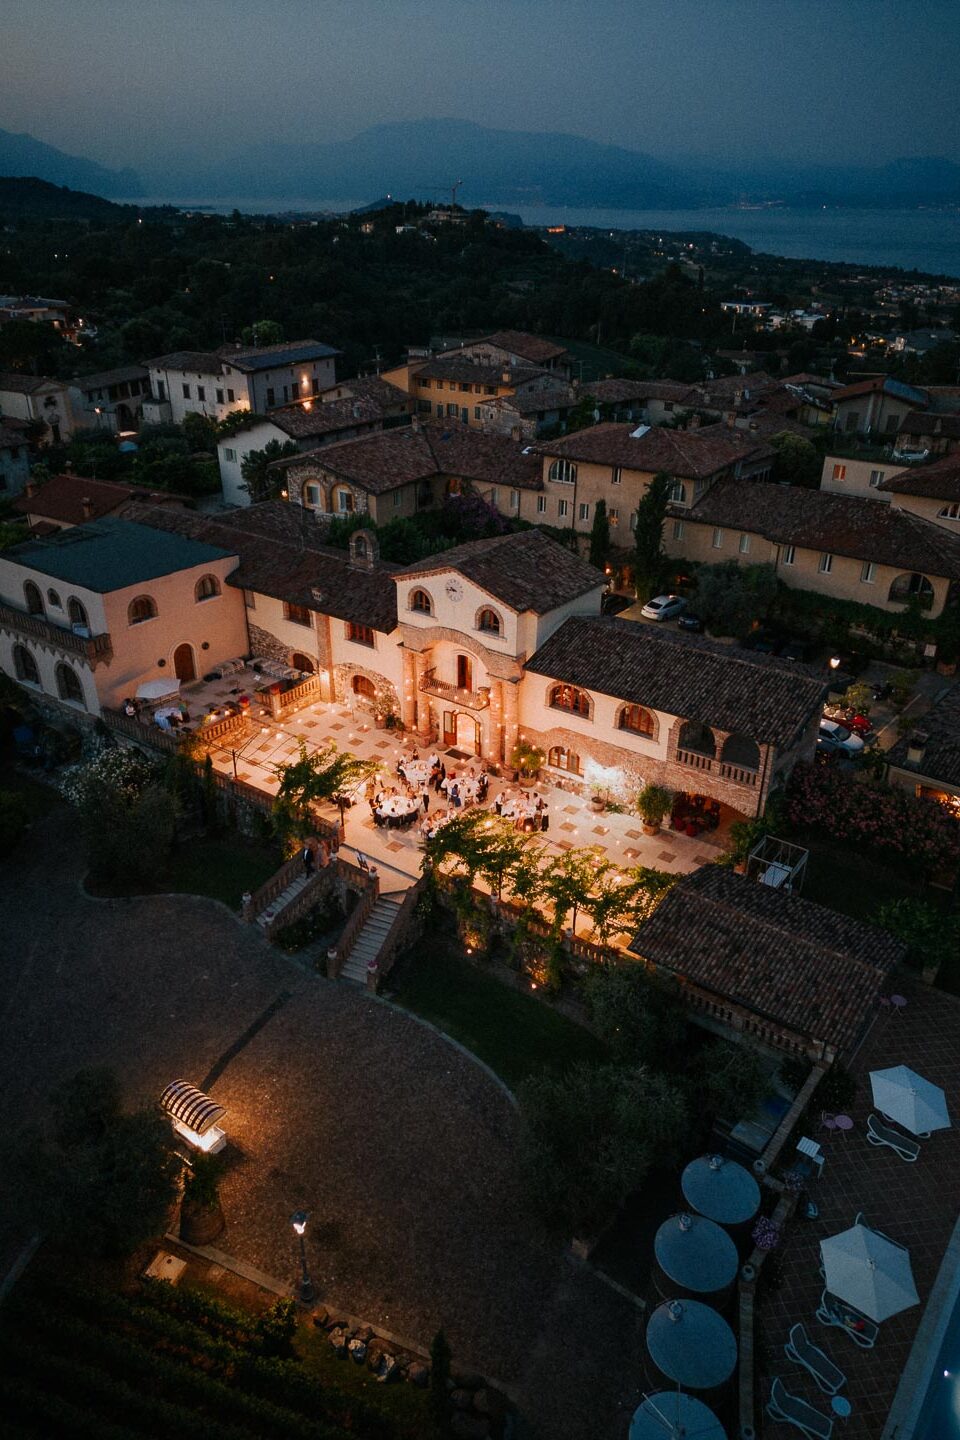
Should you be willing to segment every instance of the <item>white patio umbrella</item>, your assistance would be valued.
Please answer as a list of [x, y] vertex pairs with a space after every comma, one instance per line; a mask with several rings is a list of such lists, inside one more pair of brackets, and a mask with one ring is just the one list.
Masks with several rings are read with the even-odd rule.
[[870, 1073], [874, 1104], [879, 1111], [914, 1135], [925, 1135], [932, 1131], [951, 1127], [943, 1090], [905, 1065], [900, 1065]]
[[877, 1323], [919, 1302], [912, 1274], [909, 1251], [860, 1223], [843, 1232], [820, 1242], [826, 1290]]
[[180, 680], [172, 675], [169, 679], [163, 679], [144, 682], [137, 687], [136, 698], [148, 701], [156, 701], [178, 693], [180, 686]]

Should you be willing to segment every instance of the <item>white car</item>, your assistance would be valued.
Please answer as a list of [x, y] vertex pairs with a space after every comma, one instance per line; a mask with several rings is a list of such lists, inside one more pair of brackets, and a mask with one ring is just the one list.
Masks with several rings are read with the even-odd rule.
[[652, 599], [642, 607], [641, 614], [644, 618], [657, 621], [670, 619], [680, 614], [685, 608], [686, 602], [683, 598], [676, 595], [662, 595]]
[[851, 759], [859, 757], [865, 748], [863, 739], [844, 726], [830, 719], [820, 719], [817, 747], [822, 753], [833, 754], [840, 753]]

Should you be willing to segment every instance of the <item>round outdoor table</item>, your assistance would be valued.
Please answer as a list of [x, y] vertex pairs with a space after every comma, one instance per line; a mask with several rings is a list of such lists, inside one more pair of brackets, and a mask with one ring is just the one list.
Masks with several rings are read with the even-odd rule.
[[900, 994], [891, 994], [889, 998], [891, 1007], [898, 1013], [902, 1011], [907, 1006], [908, 1002], [906, 997]]
[[844, 1133], [854, 1129], [854, 1121], [849, 1115], [843, 1114], [838, 1114], [833, 1117], [835, 1128]]
[[648, 1397], [634, 1413], [630, 1427], [628, 1440], [670, 1440], [671, 1436], [696, 1436], [698, 1440], [726, 1440], [726, 1432], [708, 1406], [694, 1396], [674, 1391], [664, 1391]]
[[696, 1390], [714, 1389], [729, 1379], [736, 1365], [737, 1345], [732, 1329], [723, 1317], [707, 1305], [697, 1301], [670, 1301], [660, 1305], [651, 1313], [646, 1332], [646, 1342], [651, 1359], [661, 1373], [673, 1384]]
[[654, 1253], [661, 1271], [670, 1281], [686, 1290], [704, 1294], [721, 1290], [730, 1285], [736, 1276], [739, 1260], [736, 1246], [728, 1234], [716, 1222], [699, 1215], [673, 1215], [659, 1227], [654, 1242]]
[[831, 1407], [833, 1411], [838, 1417], [847, 1418], [852, 1414], [852, 1407], [850, 1401], [844, 1396], [840, 1395], [836, 1395], [831, 1398]]
[[759, 1207], [760, 1191], [756, 1180], [750, 1172], [738, 1163], [718, 1155], [701, 1157], [691, 1162], [685, 1167], [681, 1179], [682, 1192], [687, 1203], [702, 1215], [713, 1221], [726, 1225], [742, 1224], [752, 1219]]

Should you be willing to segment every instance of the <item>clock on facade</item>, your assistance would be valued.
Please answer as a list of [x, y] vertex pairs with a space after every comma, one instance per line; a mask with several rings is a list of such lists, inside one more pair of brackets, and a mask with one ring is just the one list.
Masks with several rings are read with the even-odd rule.
[[446, 584], [445, 591], [448, 598], [455, 603], [460, 601], [463, 596], [463, 589], [459, 580], [455, 578], [451, 578]]

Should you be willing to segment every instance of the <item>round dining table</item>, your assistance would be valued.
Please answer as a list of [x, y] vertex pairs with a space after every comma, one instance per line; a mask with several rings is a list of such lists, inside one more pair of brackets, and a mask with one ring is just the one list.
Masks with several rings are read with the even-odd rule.
[[406, 818], [416, 813], [420, 808], [421, 803], [418, 798], [401, 795], [386, 797], [377, 808], [377, 813], [384, 818]]

